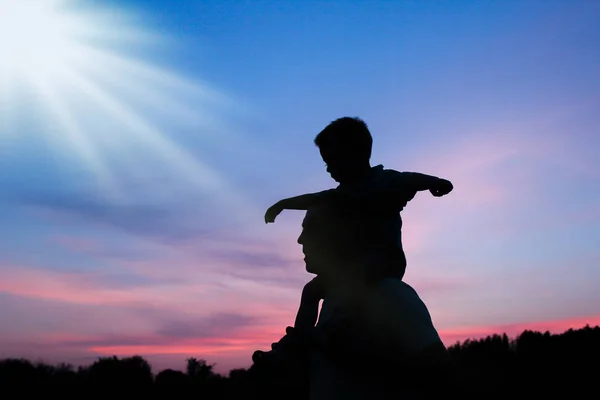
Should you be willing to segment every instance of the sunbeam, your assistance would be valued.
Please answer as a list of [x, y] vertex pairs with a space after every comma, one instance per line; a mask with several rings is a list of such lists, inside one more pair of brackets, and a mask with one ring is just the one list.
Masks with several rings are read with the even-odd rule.
[[86, 135], [82, 131], [78, 123], [60, 96], [59, 92], [50, 86], [47, 80], [42, 79], [38, 79], [36, 75], [33, 75], [28, 78], [43, 98], [53, 116], [57, 119], [59, 129], [69, 143], [74, 147], [82, 162], [86, 163], [90, 166], [111, 201], [122, 201], [124, 200], [110, 172], [103, 161], [100, 157], [97, 150]]
[[[127, 182], [120, 182], [125, 175], [134, 176], [150, 182], [149, 175], [167, 174], [169, 181], [195, 187], [199, 195], [208, 196], [218, 203], [229, 202], [229, 208], [247, 215], [251, 208], [221, 174], [197, 156], [178, 145], [165, 131], [175, 125], [197, 130], [200, 135], [213, 141], [226, 140], [223, 123], [219, 121], [218, 110], [234, 105], [228, 97], [200, 82], [188, 79], [145, 60], [133, 58], [125, 49], [155, 40], [163, 40], [143, 29], [121, 10], [103, 9], [78, 0], [0, 0], [0, 117], [0, 142], [19, 136], [11, 128], [17, 118], [30, 118], [32, 110], [11, 109], [11, 102], [25, 86], [32, 94], [30, 101], [42, 106], [44, 112], [39, 134], [51, 135], [50, 141], [63, 157], [70, 157], [94, 177], [85, 184], [94, 186], [108, 202], [129, 202]], [[156, 187], [155, 192], [159, 197], [161, 189]], [[118, 164], [127, 166], [119, 171]]]
[[159, 132], [151, 126], [142, 118], [132, 111], [124, 104], [103, 90], [88, 79], [76, 73], [72, 73], [69, 77], [73, 84], [81, 90], [96, 104], [102, 107], [124, 125], [135, 137], [129, 138], [149, 145], [154, 148], [162, 149], [160, 156], [179, 172], [184, 174], [191, 182], [218, 195], [226, 195], [231, 199], [235, 199], [234, 193], [228, 191], [221, 176], [211, 168], [190, 156], [187, 152], [175, 145]]
[[[122, 95], [131, 97], [136, 103], [149, 108], [154, 113], [166, 114], [185, 123], [195, 125], [199, 124], [204, 127], [218, 128], [218, 119], [211, 115], [210, 107], [219, 106], [225, 107], [234, 105], [229, 99], [217, 91], [203, 85], [183, 79], [168, 72], [134, 60], [125, 58], [110, 52], [82, 47], [78, 52], [90, 62], [85, 67], [85, 75], [94, 76], [96, 81], [101, 82], [108, 87], [118, 89]], [[194, 100], [194, 107], [181, 101], [182, 96], [191, 96]], [[209, 134], [217, 134], [217, 129], [205, 131]], [[125, 75], [135, 79], [122, 79]], [[110, 71], [119, 71], [118, 75]], [[204, 109], [198, 106], [202, 103]]]

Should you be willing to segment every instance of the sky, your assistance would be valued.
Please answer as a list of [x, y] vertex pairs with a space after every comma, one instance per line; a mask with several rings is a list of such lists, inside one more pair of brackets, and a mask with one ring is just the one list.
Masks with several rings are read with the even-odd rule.
[[298, 239], [303, 212], [285, 210], [274, 224], [264, 224], [264, 211], [280, 198], [335, 187], [312, 140], [330, 121], [343, 116], [359, 116], [367, 122], [374, 138], [372, 162], [392, 169], [426, 173], [452, 180], [455, 190], [441, 199], [420, 192], [403, 211], [403, 236], [408, 263], [405, 281], [419, 291], [446, 345], [503, 331], [513, 337], [525, 329], [556, 332], [600, 323], [600, 159], [600, 24], [600, 2], [580, 0], [508, 1], [331, 1], [55, 0], [0, 0], [0, 141], [0, 356], [88, 365], [100, 356], [140, 354], [157, 369], [183, 368], [187, 357], [204, 358], [219, 372], [250, 365], [252, 352], [278, 340], [293, 321], [303, 285], [313, 277], [305, 271]]

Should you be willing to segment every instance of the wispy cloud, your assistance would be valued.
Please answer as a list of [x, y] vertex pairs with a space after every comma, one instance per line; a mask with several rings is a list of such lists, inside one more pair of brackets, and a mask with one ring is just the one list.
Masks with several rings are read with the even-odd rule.
[[141, 236], [167, 243], [183, 241], [206, 234], [210, 231], [210, 221], [201, 222], [198, 213], [194, 211], [198, 206], [192, 206], [189, 199], [181, 202], [157, 204], [117, 204], [105, 200], [100, 196], [87, 193], [51, 195], [51, 194], [40, 193], [36, 195], [20, 196], [17, 202], [22, 206], [26, 206], [44, 212], [53, 218], [77, 224], [90, 224], [118, 229], [135, 236]]

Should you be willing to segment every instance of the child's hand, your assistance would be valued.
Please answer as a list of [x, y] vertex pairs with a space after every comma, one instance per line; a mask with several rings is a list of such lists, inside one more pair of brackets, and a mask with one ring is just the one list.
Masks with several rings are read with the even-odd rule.
[[265, 219], [265, 223], [273, 223], [278, 215], [282, 212], [284, 208], [283, 208], [279, 202], [273, 205], [267, 209], [267, 210], [264, 217]]
[[449, 193], [453, 190], [453, 186], [451, 182], [445, 179], [439, 179], [434, 186], [435, 187], [430, 188], [430, 191], [432, 195], [436, 197], [440, 197], [445, 195]]

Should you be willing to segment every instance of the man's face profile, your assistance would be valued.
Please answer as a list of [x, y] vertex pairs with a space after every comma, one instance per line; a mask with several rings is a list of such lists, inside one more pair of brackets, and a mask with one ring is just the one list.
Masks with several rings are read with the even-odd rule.
[[302, 246], [302, 251], [304, 255], [304, 259], [307, 272], [316, 274], [320, 273], [319, 262], [320, 257], [319, 253], [320, 241], [317, 235], [317, 229], [315, 229], [315, 212], [308, 209], [302, 224], [302, 231], [298, 239], [298, 243]]
[[350, 249], [343, 248], [350, 243], [345, 239], [348, 235], [343, 232], [348, 233], [343, 224], [343, 220], [332, 214], [333, 210], [329, 207], [318, 206], [310, 208], [307, 212], [302, 224], [302, 232], [298, 239], [298, 243], [302, 245], [302, 249], [305, 257], [306, 270], [311, 273], [319, 274], [326, 272], [325, 268], [329, 268], [335, 263], [340, 263], [345, 253], [350, 253]]

